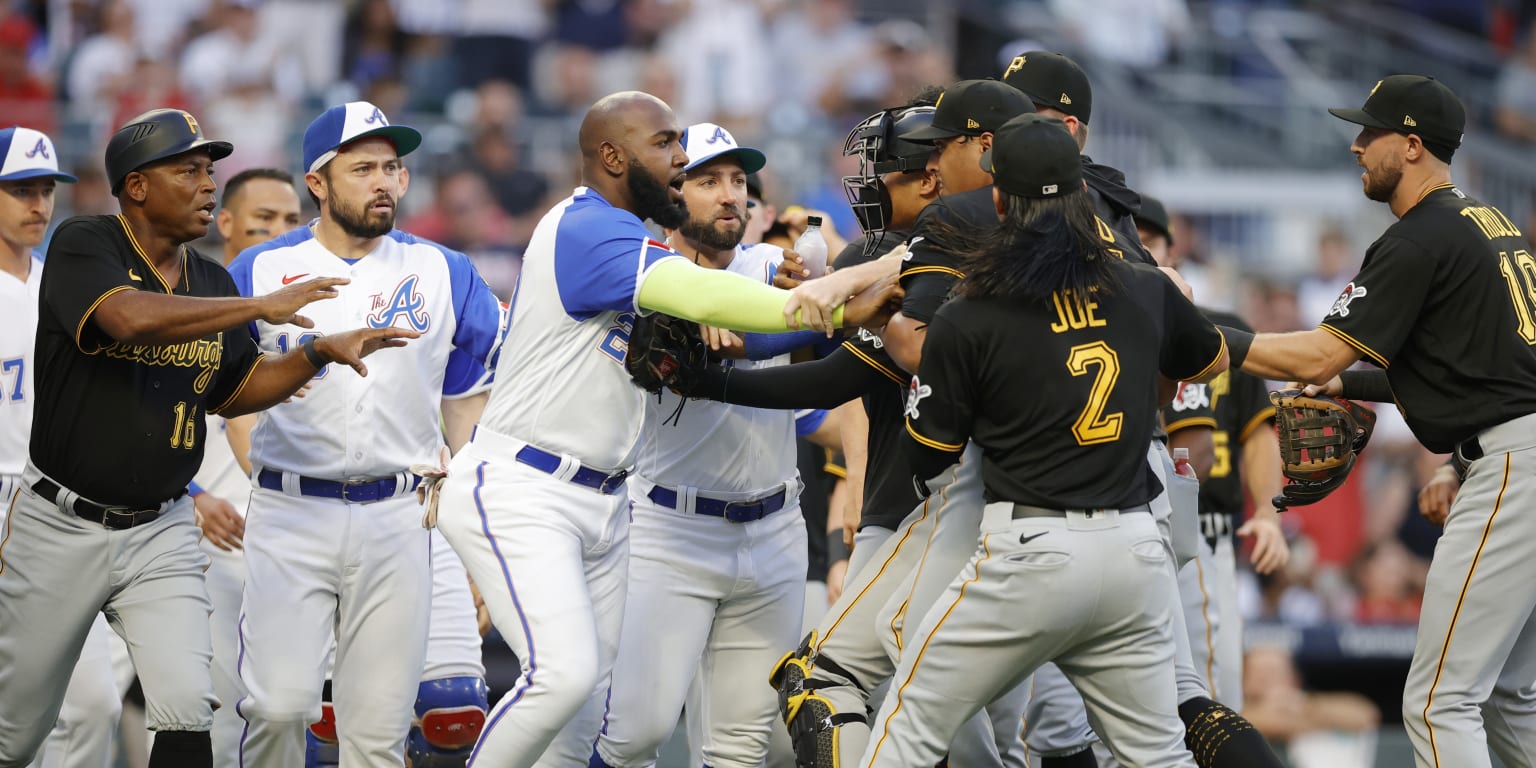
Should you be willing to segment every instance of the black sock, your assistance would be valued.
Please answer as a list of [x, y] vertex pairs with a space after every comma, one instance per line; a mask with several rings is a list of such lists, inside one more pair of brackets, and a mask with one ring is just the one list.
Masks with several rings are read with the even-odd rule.
[[1185, 702], [1177, 708], [1186, 728], [1186, 745], [1200, 768], [1284, 768], [1284, 765], [1255, 727], [1238, 713], [1208, 698], [1198, 697]]
[[1098, 763], [1091, 747], [1071, 755], [1048, 757], [1042, 757], [1040, 762], [1041, 768], [1098, 768]]
[[161, 731], [156, 733], [150, 758], [148, 764], [149, 768], [212, 768], [211, 738], [209, 731]]

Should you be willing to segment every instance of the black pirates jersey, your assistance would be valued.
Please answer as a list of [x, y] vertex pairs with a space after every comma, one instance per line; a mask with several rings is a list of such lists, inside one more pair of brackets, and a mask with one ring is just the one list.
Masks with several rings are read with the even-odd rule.
[[1121, 285], [1082, 297], [1056, 291], [1049, 299], [957, 298], [940, 309], [931, 322], [919, 375], [911, 382], [905, 411], [918, 477], [929, 477], [957, 458], [967, 439], [981, 446], [986, 499], [1061, 509], [1124, 508], [1150, 502], [1162, 489], [1146, 462], [1147, 445], [1158, 419], [1157, 377], [1185, 380], [1204, 377], [1220, 359], [1225, 343], [1220, 333], [1161, 272], [1147, 266], [1114, 262]]
[[133, 345], [114, 340], [92, 322], [92, 314], [108, 296], [124, 291], [139, 290], [194, 297], [238, 297], [240, 293], [225, 268], [190, 249], [183, 249], [179, 279], [173, 289], [148, 259], [121, 216], [81, 216], [64, 221], [51, 242], [42, 277], [36, 349], [38, 399], [30, 441], [31, 460], [46, 476], [89, 499], [103, 504], [142, 507], [156, 505], [183, 494], [202, 462], [206, 415], [233, 402], [260, 358], [250, 333], [239, 327], [175, 345]]
[[1396, 399], [1413, 434], [1431, 451], [1445, 453], [1477, 432], [1536, 411], [1536, 258], [1521, 232], [1501, 211], [1469, 197], [1449, 183], [1431, 190], [1384, 233], [1368, 250], [1359, 273], [1345, 287], [1320, 326], [1360, 352], [1367, 359], [1385, 369]]

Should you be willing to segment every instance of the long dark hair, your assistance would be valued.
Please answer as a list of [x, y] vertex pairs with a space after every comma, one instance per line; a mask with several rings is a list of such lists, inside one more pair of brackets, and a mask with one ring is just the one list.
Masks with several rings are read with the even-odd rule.
[[996, 228], [969, 236], [970, 246], [963, 249], [962, 268], [967, 276], [956, 288], [957, 295], [975, 298], [990, 297], [1032, 300], [1049, 298], [1055, 291], [1069, 291], [1084, 297], [1090, 291], [1111, 292], [1120, 284], [1111, 250], [1112, 240], [1103, 237], [1108, 228], [1099, 222], [1087, 192], [1079, 190], [1058, 197], [1030, 198], [1003, 193], [1004, 213]]

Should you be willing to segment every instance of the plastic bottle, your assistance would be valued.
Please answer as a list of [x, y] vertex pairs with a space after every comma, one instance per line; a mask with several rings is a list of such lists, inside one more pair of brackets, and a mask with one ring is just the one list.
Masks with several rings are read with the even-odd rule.
[[807, 216], [807, 227], [796, 242], [793, 250], [800, 256], [809, 273], [808, 278], [817, 278], [823, 276], [826, 272], [828, 256], [828, 247], [820, 228], [823, 220], [818, 216]]
[[1174, 466], [1177, 474], [1186, 477], [1195, 478], [1197, 474], [1189, 459], [1189, 453], [1187, 448], [1173, 448], [1173, 454]]

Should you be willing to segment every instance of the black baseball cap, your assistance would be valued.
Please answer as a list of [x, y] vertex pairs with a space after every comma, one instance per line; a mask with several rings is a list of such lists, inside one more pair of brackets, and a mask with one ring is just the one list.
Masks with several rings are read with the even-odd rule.
[[975, 136], [995, 131], [1014, 116], [1035, 112], [1032, 104], [1019, 90], [997, 80], [964, 80], [946, 88], [937, 101], [931, 124], [900, 134], [899, 138], [910, 142], [932, 143], [938, 140], [964, 135]]
[[1049, 198], [1080, 190], [1084, 184], [1079, 147], [1061, 120], [1030, 112], [1009, 120], [994, 133], [991, 148], [983, 153], [979, 161], [981, 169], [993, 175], [994, 186], [1007, 193], [1030, 198]]
[[1168, 239], [1170, 246], [1174, 241], [1170, 217], [1163, 203], [1159, 200], [1143, 193], [1141, 197], [1141, 208], [1133, 217], [1136, 224], [1153, 230], [1161, 234]]
[[1035, 105], [1051, 108], [1076, 118], [1083, 123], [1089, 122], [1092, 105], [1092, 92], [1087, 75], [1076, 62], [1064, 55], [1045, 51], [1029, 51], [1014, 57], [1004, 73], [1003, 81], [1023, 92]]
[[1364, 126], [1393, 131], [1402, 134], [1417, 134], [1438, 158], [1448, 162], [1451, 155], [1461, 144], [1466, 121], [1466, 113], [1463, 104], [1449, 88], [1434, 78], [1415, 75], [1393, 75], [1376, 82], [1361, 109], [1343, 108], [1329, 108], [1329, 113], [1346, 121]]

